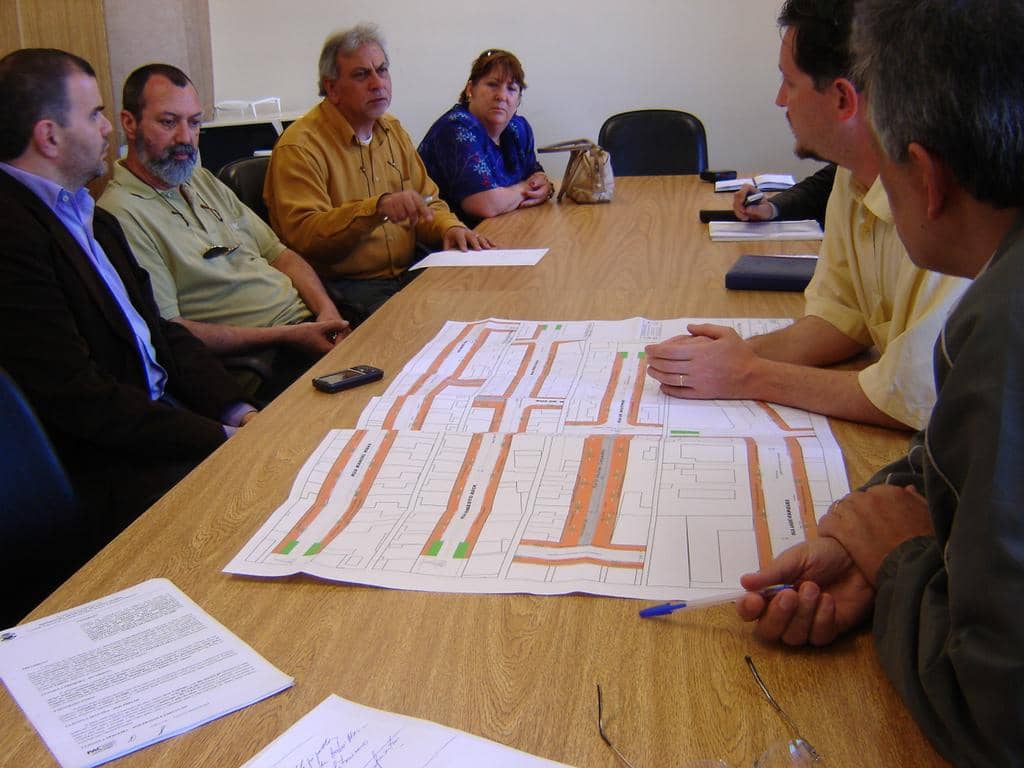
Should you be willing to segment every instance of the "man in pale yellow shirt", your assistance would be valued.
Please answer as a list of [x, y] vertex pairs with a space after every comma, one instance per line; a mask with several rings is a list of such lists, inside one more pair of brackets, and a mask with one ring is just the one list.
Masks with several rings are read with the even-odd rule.
[[492, 247], [488, 239], [466, 228], [439, 197], [438, 187], [429, 177], [411, 139], [397, 119], [386, 113], [391, 101], [389, 62], [380, 33], [373, 25], [362, 25], [329, 36], [321, 52], [319, 79], [323, 100], [286, 130], [273, 149], [264, 189], [271, 225], [285, 243], [303, 255], [332, 290], [344, 317], [358, 324], [410, 281], [417, 239], [427, 245], [466, 250]]
[[[877, 178], [880, 161], [857, 86], [851, 81], [849, 43], [853, 2], [847, 0], [822, 11], [804, 11], [791, 2], [785, 5], [778, 21], [785, 30], [778, 62], [783, 80], [775, 103], [784, 108], [796, 139], [797, 156], [832, 160], [839, 166], [826, 214], [825, 233], [814, 278], [806, 290], [806, 315], [787, 328], [743, 341], [732, 329], [713, 325], [691, 325], [690, 336], [682, 336], [648, 347], [649, 375], [660, 381], [664, 392], [680, 398], [765, 400], [856, 421], [892, 427], [923, 428], [936, 398], [932, 374], [932, 346], [949, 312], [968, 285], [967, 280], [924, 271], [912, 265], [896, 233], [886, 194]], [[859, 372], [818, 367], [842, 361], [875, 346], [880, 358]]]

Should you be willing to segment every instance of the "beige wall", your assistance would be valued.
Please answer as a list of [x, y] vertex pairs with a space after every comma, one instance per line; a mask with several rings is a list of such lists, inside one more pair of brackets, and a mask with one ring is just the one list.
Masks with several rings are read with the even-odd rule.
[[[95, 68], [109, 119], [119, 130], [120, 95], [125, 77], [139, 65], [156, 61], [174, 64], [187, 72], [199, 88], [207, 113], [212, 116], [213, 91], [208, 0], [54, 0], [0, 0], [0, 55], [22, 47], [55, 47], [70, 51], [88, 60]], [[112, 141], [112, 157], [120, 141]]]
[[212, 117], [213, 83], [211, 64], [209, 16], [207, 0], [105, 0], [105, 16], [110, 48], [110, 69], [115, 91], [111, 117], [119, 129], [120, 96], [125, 78], [136, 68], [144, 64], [156, 62], [172, 64], [184, 70], [197, 86], [207, 115]]
[[[58, 48], [75, 54], [87, 60], [95, 70], [100, 91], [105, 104], [111, 104], [112, 92], [102, 0], [0, 0], [0, 56], [20, 48], [31, 47]], [[107, 181], [105, 176], [90, 184], [89, 189], [98, 196]], [[109, 157], [114, 157], [113, 141]]]
[[[332, 29], [365, 20], [378, 22], [388, 38], [394, 83], [393, 110], [417, 142], [435, 118], [453, 103], [474, 57], [489, 46], [512, 49], [523, 61], [529, 86], [521, 111], [532, 123], [539, 144], [585, 136], [596, 139], [602, 121], [613, 113], [633, 108], [664, 107], [684, 109], [700, 116], [709, 134], [711, 166], [753, 171], [789, 171], [805, 176], [816, 164], [795, 160], [785, 115], [773, 103], [779, 82], [777, 67], [779, 34], [774, 21], [782, 0], [517, 0], [511, 3], [469, 3], [464, 0], [394, 0], [384, 3], [374, 0], [209, 0], [215, 95], [217, 100], [279, 96], [288, 110], [305, 109], [316, 101], [315, 81], [316, 61], [323, 39]], [[550, 171], [560, 173], [564, 158], [550, 160], [542, 159]]]
[[88, 60], [95, 70], [103, 98], [109, 103], [111, 88], [106, 37], [103, 15], [103, 0], [0, 0], [0, 56], [19, 48], [30, 47], [50, 47], [66, 50]]

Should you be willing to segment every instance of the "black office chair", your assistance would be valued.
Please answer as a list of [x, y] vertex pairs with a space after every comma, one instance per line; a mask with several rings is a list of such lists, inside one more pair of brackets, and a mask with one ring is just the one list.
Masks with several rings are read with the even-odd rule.
[[266, 156], [241, 158], [224, 165], [219, 171], [217, 175], [219, 179], [232, 189], [242, 202], [256, 213], [265, 221], [269, 223], [269, 216], [263, 197], [264, 182], [270, 158]]
[[[221, 167], [217, 174], [218, 178], [236, 194], [242, 203], [254, 211], [259, 217], [269, 224], [269, 215], [263, 199], [263, 188], [270, 157], [264, 156], [242, 158], [232, 161]], [[268, 381], [274, 378], [273, 364], [275, 353], [270, 349], [250, 354], [221, 357], [221, 361], [228, 370], [238, 374], [242, 383], [249, 389], [249, 394], [255, 396], [261, 401], [265, 401], [264, 394], [272, 398], [273, 393], [265, 393], [260, 391]]]
[[16, 385], [4, 371], [0, 369], [0, 476], [0, 576], [7, 595], [0, 610], [0, 627], [7, 627], [18, 621], [83, 564], [91, 552], [82, 551], [80, 528], [85, 522], [67, 476], [35, 414]]
[[696, 174], [706, 169], [708, 164], [707, 141], [705, 130], [700, 120], [692, 114], [676, 110], [652, 109], [620, 113], [608, 118], [600, 129], [598, 143], [610, 153], [615, 176], [681, 175]]

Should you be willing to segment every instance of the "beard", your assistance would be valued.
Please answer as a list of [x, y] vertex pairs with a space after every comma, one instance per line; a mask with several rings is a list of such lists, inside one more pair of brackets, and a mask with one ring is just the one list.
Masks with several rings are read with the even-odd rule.
[[[169, 186], [178, 186], [190, 179], [198, 159], [197, 149], [192, 144], [178, 144], [167, 147], [159, 157], [152, 157], [146, 150], [144, 137], [140, 132], [136, 139], [136, 150], [145, 167], [155, 176]], [[178, 159], [173, 156], [182, 152], [187, 155], [184, 159]]]
[[795, 138], [794, 155], [800, 159], [809, 159], [824, 162], [832, 162], [825, 158], [805, 144], [802, 144], [799, 138], [793, 130], [792, 121], [787, 110], [785, 117]]
[[809, 159], [826, 163], [831, 161], [822, 157], [818, 153], [806, 146], [797, 143], [794, 148], [794, 153], [797, 158], [802, 159]]

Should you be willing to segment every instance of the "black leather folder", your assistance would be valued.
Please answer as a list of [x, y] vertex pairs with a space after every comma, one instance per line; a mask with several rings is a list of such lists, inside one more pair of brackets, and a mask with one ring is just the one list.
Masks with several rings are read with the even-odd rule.
[[741, 256], [729, 270], [725, 278], [726, 289], [745, 290], [803, 291], [813, 275], [817, 260], [813, 258], [808, 258], [746, 254]]

